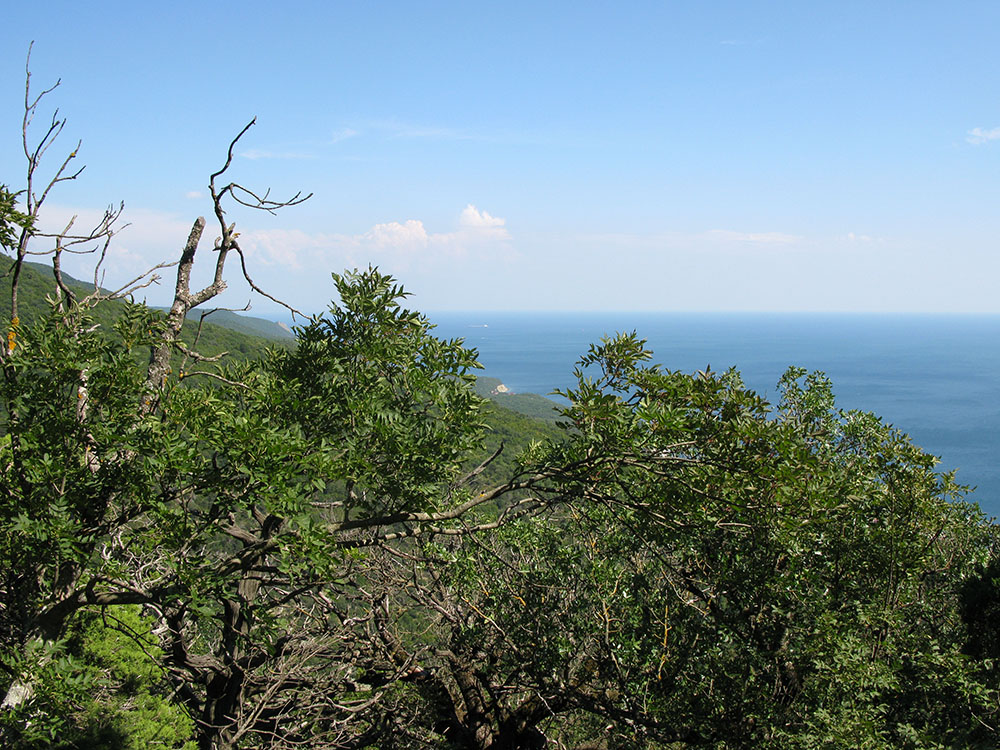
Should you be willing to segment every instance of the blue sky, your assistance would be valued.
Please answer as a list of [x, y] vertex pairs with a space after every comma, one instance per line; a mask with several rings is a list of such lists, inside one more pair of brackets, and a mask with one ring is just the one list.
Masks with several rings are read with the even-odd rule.
[[[281, 196], [300, 190], [315, 193], [311, 201], [275, 216], [233, 209], [255, 273], [268, 289], [308, 311], [320, 310], [333, 292], [329, 272], [372, 263], [400, 278], [419, 309], [718, 310], [1000, 312], [1000, 55], [997, 51], [1000, 5], [993, 3], [522, 3], [70, 3], [41, 1], [5, 8], [0, 49], [0, 181], [21, 187], [25, 167], [19, 141], [25, 52], [34, 39], [31, 67], [35, 86], [63, 83], [46, 101], [70, 120], [49, 164], [81, 140], [82, 178], [52, 194], [48, 221], [93, 216], [109, 203], [124, 200], [129, 227], [117, 237], [107, 265], [108, 284], [176, 255], [194, 218], [211, 210], [204, 197], [208, 175], [222, 163], [228, 141], [255, 115], [259, 122], [238, 146], [233, 178]], [[234, 269], [226, 304], [242, 305], [250, 296]], [[166, 284], [149, 301], [166, 298]]]

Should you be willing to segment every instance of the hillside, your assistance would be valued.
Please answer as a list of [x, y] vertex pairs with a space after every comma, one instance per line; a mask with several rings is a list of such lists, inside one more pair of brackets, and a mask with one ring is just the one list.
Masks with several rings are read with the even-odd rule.
[[[190, 346], [198, 336], [198, 350], [211, 357], [227, 351], [234, 360], [249, 359], [269, 346], [285, 345], [294, 340], [294, 336], [276, 323], [247, 316], [239, 316], [224, 310], [212, 312], [203, 324], [200, 335], [198, 335], [198, 322], [201, 311], [196, 311], [186, 320], [181, 339]], [[48, 310], [54, 287], [51, 268], [40, 263], [24, 263], [19, 283], [19, 316], [26, 322], [31, 322]], [[91, 314], [99, 325], [107, 327], [113, 324], [123, 308], [123, 302], [111, 301], [95, 308]], [[10, 314], [10, 297], [9, 292], [11, 259], [2, 258], [3, 274], [0, 278], [0, 316], [7, 318]], [[93, 285], [63, 274], [68, 288], [82, 296], [93, 291]]]
[[478, 376], [476, 384], [476, 390], [479, 395], [489, 399], [501, 407], [523, 415], [553, 423], [559, 420], [558, 410], [562, 407], [556, 402], [539, 394], [529, 393], [515, 393], [498, 391], [498, 386], [502, 386], [502, 381], [498, 378], [486, 376]]
[[[219, 309], [212, 311], [206, 321], [217, 326], [259, 338], [278, 341], [291, 341], [295, 339], [295, 335], [293, 331], [283, 324], [262, 318], [237, 313], [227, 310]], [[196, 321], [200, 314], [196, 311], [192, 316]]]
[[[498, 478], [513, 469], [518, 453], [533, 440], [558, 439], [563, 433], [555, 424], [557, 403], [536, 394], [514, 394], [494, 393], [501, 380], [490, 377], [480, 377], [475, 385], [476, 393], [494, 402], [484, 410], [484, 420], [488, 428], [484, 449], [492, 453], [503, 443], [505, 448], [482, 478]], [[291, 331], [276, 322], [223, 310], [215, 310], [203, 321], [197, 349], [210, 357], [226, 351], [230, 361], [252, 359], [260, 355], [267, 347], [291, 345], [296, 339]], [[23, 266], [20, 280], [19, 305], [21, 316], [25, 322], [31, 322], [47, 311], [53, 288], [51, 267], [30, 261]], [[111, 327], [122, 308], [122, 302], [112, 301], [96, 307], [92, 315], [101, 326]], [[4, 276], [0, 277], [0, 317], [10, 317], [9, 277], [10, 259], [2, 258]], [[201, 310], [194, 310], [184, 326], [183, 341], [191, 346], [196, 336]], [[64, 274], [67, 287], [83, 296], [92, 291], [92, 285]]]
[[[198, 350], [210, 357], [226, 351], [236, 360], [250, 359], [269, 346], [286, 346], [295, 340], [294, 333], [286, 327], [273, 321], [223, 310], [213, 310], [205, 319], [198, 342]], [[502, 385], [502, 381], [496, 377], [479, 376], [475, 387], [478, 394], [494, 402], [500, 410], [547, 422], [552, 426], [557, 421], [559, 404], [539, 394], [498, 392], [497, 387]], [[49, 308], [46, 297], [51, 297], [53, 288], [51, 268], [42, 264], [28, 262], [21, 273], [19, 303], [22, 318], [28, 323]], [[94, 312], [95, 320], [103, 326], [111, 326], [121, 308], [121, 303], [115, 301], [98, 307]], [[10, 313], [10, 301], [8, 292], [10, 259], [3, 259], [4, 276], [0, 293], [0, 315], [7, 317]], [[189, 345], [193, 343], [201, 313], [200, 309], [192, 312], [184, 328], [183, 341]], [[63, 274], [69, 288], [82, 296], [92, 291], [93, 285]], [[522, 428], [526, 429], [529, 423], [523, 423]]]
[[[673, 373], [648, 365], [637, 333], [621, 335], [593, 350], [603, 369], [622, 374], [573, 401], [574, 428], [512, 412], [506, 403], [553, 413], [553, 401], [509, 394], [494, 377], [476, 386], [494, 399], [485, 405], [458, 384], [474, 358], [456, 342], [440, 342], [381, 291], [394, 288], [373, 270], [339, 279], [336, 321], [249, 365], [242, 382], [167, 381], [153, 413], [135, 408], [150, 394], [142, 376], [117, 378], [122, 352], [75, 315], [53, 316], [53, 326], [75, 326], [9, 349], [3, 374], [4, 477], [0, 517], [0, 621], [48, 617], [58, 596], [78, 608], [64, 622], [60, 658], [0, 680], [0, 692], [17, 697], [23, 684], [38, 691], [0, 717], [0, 746], [29, 750], [53, 744], [30, 734], [43, 720], [79, 747], [111, 747], [92, 740], [104, 714], [122, 717], [121, 736], [138, 737], [140, 720], [160, 736], [197, 737], [200, 747], [237, 748], [204, 736], [221, 704], [205, 684], [241, 689], [251, 677], [277, 696], [272, 707], [307, 728], [338, 720], [359, 747], [394, 747], [396, 728], [419, 731], [426, 747], [443, 747], [466, 731], [460, 683], [487, 697], [494, 685], [513, 685], [493, 712], [495, 747], [541, 747], [502, 717], [530, 708], [564, 747], [931, 747], [907, 742], [916, 731], [958, 747], [992, 747], [997, 717], [994, 679], [997, 537], [975, 508], [952, 500], [961, 490], [905, 437], [872, 415], [834, 410], [831, 384], [822, 374], [790, 369], [777, 410], [729, 375]], [[208, 323], [214, 341], [254, 359], [269, 342]], [[25, 274], [24, 317], [44, 314], [45, 278], [33, 267]], [[154, 723], [120, 687], [137, 668], [109, 657], [121, 654], [143, 667], [140, 697], [158, 710]], [[81, 580], [71, 598], [51, 586], [52, 572], [73, 564]], [[7, 638], [0, 659], [11, 664], [30, 647]], [[255, 661], [251, 670], [229, 671], [244, 645]], [[629, 742], [640, 721], [657, 733], [641, 745]], [[745, 717], [754, 717], [780, 741], [764, 743]], [[247, 637], [236, 646], [217, 634], [245, 627]], [[678, 742], [677, 725], [696, 727], [695, 743]], [[108, 304], [96, 314], [111, 323], [123, 306]], [[196, 712], [175, 702], [182, 689], [195, 699]], [[285, 746], [322, 747], [308, 734]], [[639, 404], [628, 396], [641, 387], [648, 396]], [[293, 639], [305, 649], [285, 659]], [[981, 732], [979, 715], [994, 723]]]

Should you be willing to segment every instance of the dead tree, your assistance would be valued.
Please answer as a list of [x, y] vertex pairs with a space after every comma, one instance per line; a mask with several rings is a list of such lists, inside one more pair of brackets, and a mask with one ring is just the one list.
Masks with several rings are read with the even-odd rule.
[[[95, 325], [81, 326], [85, 312], [110, 301], [130, 299], [135, 292], [159, 281], [157, 270], [177, 266], [175, 297], [166, 320], [151, 345], [144, 390], [134, 410], [140, 415], [153, 415], [167, 381], [171, 353], [180, 352], [186, 359], [212, 360], [182, 345], [179, 335], [188, 311], [213, 299], [227, 287], [223, 276], [228, 256], [237, 253], [243, 275], [252, 288], [276, 302], [250, 278], [233, 223], [226, 224], [224, 204], [227, 197], [241, 205], [271, 212], [306, 201], [310, 196], [298, 194], [285, 202], [259, 195], [235, 182], [219, 186], [217, 182], [231, 167], [235, 145], [255, 122], [251, 121], [230, 143], [225, 165], [210, 176], [209, 187], [221, 235], [216, 242], [216, 267], [213, 282], [195, 293], [190, 288], [191, 269], [205, 220], [199, 216], [177, 262], [161, 263], [113, 290], [103, 288], [102, 267], [113, 238], [119, 230], [124, 204], [108, 208], [95, 226], [85, 231], [76, 230], [77, 216], [56, 232], [41, 230], [39, 221], [44, 204], [58, 184], [77, 179], [85, 168], [73, 168], [80, 151], [80, 141], [62, 160], [52, 175], [42, 175], [43, 160], [67, 125], [56, 109], [39, 138], [33, 139], [35, 119], [46, 97], [59, 86], [58, 82], [36, 94], [32, 91], [29, 48], [26, 76], [21, 138], [26, 167], [24, 188], [16, 191], [3, 190], [3, 247], [13, 258], [9, 269], [11, 313], [5, 346], [0, 347], [0, 365], [8, 398], [34, 376], [19, 366], [23, 348], [19, 293], [25, 263], [32, 258], [49, 261], [55, 282], [49, 301], [71, 340], [79, 340], [94, 331]], [[90, 499], [80, 521], [86, 528], [87, 538], [79, 542], [71, 559], [54, 559], [40, 550], [37, 559], [18, 561], [26, 570], [9, 569], [0, 585], [0, 619], [5, 631], [1, 648], [23, 648], [28, 644], [54, 644], [60, 637], [70, 616], [85, 605], [147, 604], [149, 596], [129, 586], [96, 592], [86, 560], [106, 554], [107, 543], [120, 536], [124, 518], [116, 489], [106, 487], [99, 496]], [[127, 447], [99, 457], [101, 447], [87, 426], [91, 420], [90, 367], [85, 363], [68, 379], [74, 384], [71, 411], [77, 424], [83, 466], [94, 477], [134, 463], [139, 457]], [[5, 469], [10, 497], [37, 497], [45, 491], [30, 479], [25, 465], [30, 448], [23, 445], [19, 411], [9, 399], [4, 408], [10, 455]], [[95, 254], [92, 291], [76, 293], [64, 279], [61, 261], [66, 254]], [[31, 680], [12, 674], [2, 702], [3, 708], [16, 707], [32, 694]], [[54, 489], [57, 503], [65, 501], [67, 480]], [[15, 502], [12, 512], [32, 512], [28, 502], [19, 510]]]

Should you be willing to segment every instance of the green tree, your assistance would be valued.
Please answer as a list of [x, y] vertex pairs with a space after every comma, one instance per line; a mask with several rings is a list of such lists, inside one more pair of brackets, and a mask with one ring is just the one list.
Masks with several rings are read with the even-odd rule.
[[19, 211], [17, 200], [20, 194], [10, 192], [6, 185], [0, 185], [0, 246], [5, 252], [10, 253], [16, 248], [22, 232], [30, 234], [34, 223], [33, 218], [27, 214]]
[[[491, 524], [465, 520], [475, 509], [519, 488], [509, 483], [475, 494], [465, 484], [481, 472], [466, 468], [482, 439], [478, 398], [471, 387], [476, 355], [456, 342], [435, 339], [425, 318], [402, 307], [403, 289], [375, 269], [334, 277], [339, 303], [301, 329], [295, 351], [274, 350], [259, 361], [222, 365], [200, 354], [179, 337], [187, 314], [223, 291], [225, 259], [243, 253], [223, 205], [228, 201], [271, 210], [299, 201], [274, 202], [234, 183], [221, 184], [239, 136], [230, 145], [226, 164], [208, 180], [220, 231], [212, 281], [202, 290], [192, 290], [189, 281], [206, 221], [197, 219], [177, 263], [174, 303], [165, 316], [126, 301], [111, 329], [97, 324], [92, 312], [129, 292], [72, 292], [59, 272], [60, 236], [51, 257], [55, 279], [50, 313], [28, 324], [16, 321], [18, 282], [32, 232], [21, 234], [15, 253], [9, 343], [0, 354], [4, 470], [0, 482], [0, 547], [5, 555], [3, 594], [4, 725], [13, 733], [53, 718], [49, 674], [76, 681], [82, 674], [67, 647], [67, 635], [79, 612], [137, 606], [155, 620], [166, 678], [193, 720], [200, 748], [283, 743], [337, 746], [393, 732], [380, 715], [370, 720], [365, 708], [388, 700], [407, 669], [372, 650], [372, 610], [385, 593], [367, 589], [370, 549], [404, 547], [417, 536], [463, 534]], [[29, 185], [25, 216], [35, 217], [60, 172], [37, 198]], [[29, 162], [29, 183], [38, 164]]]
[[[0, 651], [3, 741], [30, 746], [58, 737], [70, 744], [183, 744], [189, 725], [199, 748], [446, 746], [460, 748], [731, 746], [790, 747], [930, 747], [994, 745], [998, 695], [989, 627], [968, 602], [990, 599], [995, 532], [930, 457], [871, 414], [837, 411], [824, 376], [789, 370], [776, 407], [744, 387], [736, 372], [683, 374], [648, 365], [650, 354], [635, 332], [606, 340], [583, 355], [564, 413], [564, 439], [531, 444], [496, 482], [485, 481], [502, 449], [483, 451], [485, 410], [473, 387], [476, 353], [435, 337], [427, 318], [404, 307], [405, 291], [374, 268], [333, 276], [338, 301], [299, 330], [296, 345], [241, 362], [215, 361], [181, 338], [185, 318], [224, 290], [226, 260], [238, 255], [243, 276], [256, 290], [228, 213], [234, 203], [273, 211], [302, 199], [276, 202], [226, 179], [240, 132], [208, 185], [219, 230], [211, 282], [199, 291], [189, 285], [206, 222], [198, 218], [179, 255], [172, 308], [164, 315], [127, 301], [130, 289], [74, 291], [60, 273], [60, 255], [72, 242], [105, 244], [113, 236], [114, 210], [92, 233], [55, 235], [50, 310], [30, 322], [18, 320], [19, 281], [45, 195], [64, 178], [75, 150], [42, 190], [35, 187], [38, 160], [29, 156], [26, 189], [0, 199], [0, 235], [13, 261], [6, 346], [0, 348]], [[44, 151], [62, 127], [56, 120], [34, 154]], [[101, 319], [96, 312], [117, 299], [121, 313]], [[27, 98], [26, 128], [40, 100]]]
[[[743, 387], [736, 373], [683, 375], [641, 365], [649, 356], [634, 334], [595, 347], [582, 361], [583, 369], [566, 413], [578, 432], [547, 459], [561, 466], [586, 466], [585, 473], [555, 473], [551, 480], [572, 499], [547, 514], [507, 526], [488, 539], [464, 540], [435, 556], [452, 561], [431, 585], [400, 587], [437, 617], [450, 659], [424, 663], [460, 705], [476, 707], [482, 733], [465, 747], [530, 746], [529, 735], [580, 747], [648, 745], [798, 747], [990, 747], [996, 742], [998, 685], [990, 662], [968, 657], [959, 591], [996, 545], [996, 533], [975, 506], [959, 501], [952, 475], [934, 472], [935, 460], [871, 414], [836, 412], [827, 379], [792, 368], [780, 382], [781, 400], [774, 409]], [[478, 700], [461, 704], [459, 671]]]
[[151, 633], [151, 619], [141, 614], [138, 606], [118, 607], [111, 611], [81, 610], [70, 621], [55, 658], [47, 662], [40, 675], [43, 684], [37, 689], [30, 711], [32, 721], [19, 721], [17, 716], [4, 716], [10, 747], [31, 748], [114, 748], [118, 750], [145, 750], [149, 748], [172, 748], [195, 749], [193, 724], [183, 708], [170, 700], [170, 685], [163, 677], [158, 639]]

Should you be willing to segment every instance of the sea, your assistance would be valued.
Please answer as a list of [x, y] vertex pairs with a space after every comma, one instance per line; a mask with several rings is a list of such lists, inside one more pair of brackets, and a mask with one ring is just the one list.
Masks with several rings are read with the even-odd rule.
[[991, 517], [1000, 513], [1000, 315], [689, 313], [523, 313], [474, 311], [429, 313], [438, 337], [460, 337], [478, 350], [484, 374], [498, 378], [513, 392], [547, 394], [574, 386], [573, 367], [591, 344], [619, 331], [637, 331], [653, 352], [652, 361], [668, 369], [684, 371], [739, 369], [746, 385], [773, 401], [777, 400], [776, 382], [790, 365], [824, 372], [832, 381], [838, 408], [868, 410], [909, 435], [917, 445], [940, 459], [938, 470], [957, 470], [957, 481], [974, 488], [969, 496]]

